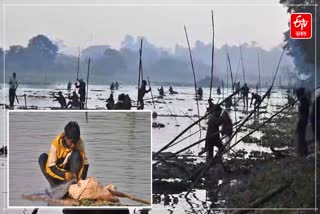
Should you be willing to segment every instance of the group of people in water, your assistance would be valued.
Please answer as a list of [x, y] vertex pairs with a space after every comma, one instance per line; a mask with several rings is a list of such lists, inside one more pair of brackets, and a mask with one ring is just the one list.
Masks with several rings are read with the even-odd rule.
[[131, 99], [129, 95], [127, 94], [122, 93], [118, 96], [118, 100], [116, 104], [113, 97], [113, 93], [111, 93], [109, 97], [106, 101], [107, 102], [106, 106], [108, 110], [130, 110], [132, 106]]
[[[60, 108], [64, 109], [65, 108], [75, 108], [84, 109], [85, 105], [86, 91], [86, 83], [82, 80], [84, 79], [78, 79], [76, 83], [75, 84], [75, 88], [78, 89], [78, 95], [76, 91], [76, 90], [72, 92], [73, 93], [68, 95], [69, 102], [67, 104], [66, 99], [61, 91], [58, 92], [58, 95], [54, 94], [53, 93], [54, 101], [58, 101], [60, 105]], [[114, 109], [118, 106], [123, 106], [121, 105], [115, 105], [113, 98], [113, 94], [111, 94], [109, 98], [107, 100], [107, 109]], [[126, 102], [126, 104], [128, 101], [128, 95], [123, 95], [119, 95], [119, 99], [120, 98], [118, 103]], [[110, 86], [111, 91], [120, 89], [119, 88], [119, 83], [117, 82], [112, 82]], [[69, 81], [67, 86], [67, 90], [70, 91], [72, 85], [71, 81]], [[127, 106], [123, 109], [131, 109], [128, 104], [125, 105]], [[130, 106], [131, 104], [131, 99], [130, 101]]]
[[114, 82], [111, 83], [110, 88], [111, 91], [116, 90], [120, 89], [119, 88], [119, 84], [116, 80], [115, 84]]
[[[53, 95], [54, 101], [58, 101], [60, 105], [60, 108], [64, 109], [67, 108], [75, 108], [84, 109], [85, 105], [86, 93], [86, 83], [82, 80], [84, 79], [77, 79], [77, 81], [75, 84], [76, 89], [78, 89], [78, 95], [76, 91], [75, 89], [72, 93], [73, 94], [68, 94], [68, 97], [69, 101], [67, 104], [66, 99], [61, 91], [58, 92], [58, 95], [54, 94]], [[67, 88], [69, 90], [71, 90], [71, 82], [69, 81]]]

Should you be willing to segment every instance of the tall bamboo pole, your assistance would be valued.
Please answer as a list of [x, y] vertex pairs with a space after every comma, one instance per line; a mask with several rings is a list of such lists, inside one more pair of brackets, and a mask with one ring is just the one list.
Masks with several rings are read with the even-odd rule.
[[210, 92], [209, 99], [211, 99], [212, 90], [213, 80], [213, 68], [214, 64], [213, 66], [214, 62], [214, 22], [213, 11], [211, 11], [212, 25], [212, 51], [211, 66], [211, 73], [210, 88]]

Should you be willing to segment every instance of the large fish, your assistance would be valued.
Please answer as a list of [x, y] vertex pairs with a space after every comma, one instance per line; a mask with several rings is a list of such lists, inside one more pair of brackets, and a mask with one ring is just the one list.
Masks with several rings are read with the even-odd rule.
[[64, 198], [67, 193], [68, 193], [70, 186], [71, 185], [77, 183], [76, 179], [73, 179], [69, 181], [65, 183], [64, 183], [52, 188], [50, 191], [47, 189], [45, 190], [46, 194], [47, 194], [52, 198], [56, 199], [60, 199]]

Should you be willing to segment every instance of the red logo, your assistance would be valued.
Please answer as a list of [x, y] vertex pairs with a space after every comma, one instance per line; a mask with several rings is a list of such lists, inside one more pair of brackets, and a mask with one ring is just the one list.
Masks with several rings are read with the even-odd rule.
[[290, 17], [290, 37], [293, 39], [310, 39], [312, 36], [312, 14], [310, 13], [292, 13]]

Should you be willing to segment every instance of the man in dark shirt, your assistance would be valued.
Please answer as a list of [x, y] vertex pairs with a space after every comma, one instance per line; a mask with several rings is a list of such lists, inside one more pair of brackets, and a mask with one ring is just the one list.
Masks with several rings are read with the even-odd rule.
[[242, 96], [244, 104], [244, 109], [248, 110], [248, 99], [249, 89], [246, 83], [245, 83], [243, 87], [242, 88]]
[[74, 91], [71, 97], [69, 94], [69, 97], [70, 101], [68, 103], [66, 107], [67, 109], [70, 105], [72, 107], [70, 108], [79, 107], [79, 100], [77, 95], [75, 91]]
[[219, 128], [222, 123], [221, 112], [222, 110], [220, 106], [218, 105], [214, 105], [212, 109], [212, 113], [209, 119], [208, 123], [208, 127], [206, 137], [205, 147], [208, 152], [207, 153], [207, 160], [209, 160], [213, 158], [213, 156], [214, 146], [218, 147], [218, 153], [222, 153], [225, 147], [223, 145], [220, 137]]
[[79, 88], [79, 91], [78, 92], [80, 96], [80, 109], [84, 109], [85, 98], [86, 96], [86, 91], [85, 86], [86, 88], [86, 83], [82, 80], [84, 79], [77, 80], [79, 81], [79, 84], [76, 83], [75, 86], [76, 84], [76, 88]]
[[140, 88], [139, 87], [138, 96], [138, 110], [143, 110], [144, 108], [144, 102], [143, 97], [144, 99], [145, 94], [151, 91], [151, 89], [150, 87], [147, 91], [146, 88], [147, 82], [144, 80], [142, 80], [142, 84]]
[[53, 95], [55, 99], [54, 101], [58, 101], [59, 103], [61, 108], [66, 108], [66, 100], [61, 91], [60, 92], [59, 90], [58, 95], [59, 96]]
[[256, 107], [261, 101], [261, 96], [259, 94], [251, 92], [253, 93], [251, 93], [251, 97], [250, 108], [254, 99], [255, 100], [254, 103], [254, 107]]

